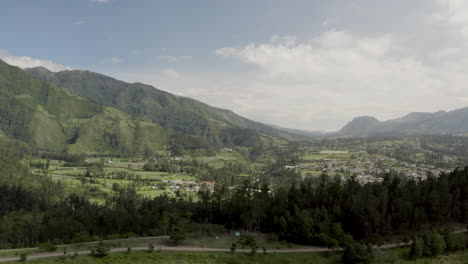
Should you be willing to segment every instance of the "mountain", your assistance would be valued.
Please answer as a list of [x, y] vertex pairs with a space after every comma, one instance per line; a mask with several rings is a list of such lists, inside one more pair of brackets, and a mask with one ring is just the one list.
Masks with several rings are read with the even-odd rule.
[[362, 116], [360, 117], [356, 117], [338, 132], [340, 135], [347, 136], [362, 136], [366, 135], [380, 123], [375, 117], [367, 116]]
[[376, 119], [372, 117], [359, 117], [354, 119], [339, 131], [332, 136], [359, 137], [392, 136], [421, 135], [424, 134], [428, 135], [443, 134], [449, 134], [468, 133], [468, 107], [447, 112], [443, 111], [432, 113], [417, 112], [411, 113], [403, 117], [383, 122], [380, 122]]
[[247, 145], [258, 139], [258, 133], [290, 140], [305, 139], [304, 135], [298, 135], [277, 129], [267, 125], [249, 120], [236, 114], [231, 111], [213, 107], [193, 99], [174, 95], [156, 88], [152, 86], [140, 83], [128, 83], [100, 74], [88, 71], [78, 70], [52, 72], [42, 67], [24, 69], [30, 76], [54, 83], [73, 93], [90, 99], [98, 103], [116, 108], [124, 112], [144, 119], [180, 134], [200, 136], [211, 144], [220, 145]]
[[[23, 142], [34, 148], [49, 151], [77, 153], [142, 153], [149, 148], [153, 150], [164, 150], [169, 143], [170, 133], [165, 129], [152, 123], [140, 121], [128, 114], [113, 108], [98, 104], [88, 99], [73, 94], [54, 84], [31, 77], [18, 67], [11, 66], [0, 60], [0, 138]], [[48, 71], [41, 70], [43, 74], [47, 75]]]
[[269, 124], [272, 127], [279, 130], [295, 135], [299, 136], [308, 137], [318, 137], [322, 136], [326, 134], [326, 132], [320, 131], [312, 131], [299, 129], [282, 127], [277, 125]]

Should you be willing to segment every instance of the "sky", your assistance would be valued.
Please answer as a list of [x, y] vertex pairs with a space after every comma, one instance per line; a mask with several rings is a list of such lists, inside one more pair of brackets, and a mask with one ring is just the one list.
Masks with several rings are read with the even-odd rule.
[[462, 0], [240, 0], [233, 1], [225, 0], [72, 0], [3, 0], [1, 5], [0, 28], [0, 59], [23, 68], [43, 66], [53, 71], [83, 69], [102, 73], [124, 81], [146, 83], [175, 94], [194, 98], [214, 106], [228, 109], [253, 120], [285, 127], [308, 130], [331, 131], [338, 130], [356, 116], [371, 115], [383, 121], [400, 117], [412, 112], [432, 112], [468, 107], [468, 1]]

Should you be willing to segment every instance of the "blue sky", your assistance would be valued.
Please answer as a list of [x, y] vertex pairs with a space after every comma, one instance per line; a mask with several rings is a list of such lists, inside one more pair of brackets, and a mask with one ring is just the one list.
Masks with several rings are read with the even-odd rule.
[[[248, 42], [267, 41], [274, 35], [292, 34], [308, 36], [316, 32], [313, 25], [320, 25], [327, 7], [321, 6], [310, 1], [299, 1], [295, 4], [288, 4], [284, 1], [216, 1], [186, 1], [182, 0], [160, 1], [140, 1], [116, 0], [100, 2], [84, 0], [68, 1], [61, 0], [53, 1], [3, 1], [3, 9], [9, 12], [2, 13], [1, 24], [3, 48], [14, 54], [45, 58], [77, 68], [105, 68], [105, 62], [109, 62], [113, 56], [126, 61], [125, 67], [165, 66], [168, 62], [159, 56], [188, 56], [216, 64], [213, 50], [230, 45], [243, 45]], [[287, 17], [283, 16], [284, 11], [296, 15]], [[198, 67], [188, 62], [188, 66]]]
[[373, 115], [382, 120], [396, 118], [409, 112], [447, 110], [468, 106], [468, 80], [464, 71], [468, 66], [468, 4], [459, 0], [326, 0], [236, 0], [165, 1], [115, 0], [43, 0], [39, 1], [5, 0], [2, 4], [2, 15], [0, 19], [0, 57], [9, 63], [22, 67], [44, 66], [54, 71], [66, 69], [87, 69], [132, 82], [140, 81], [179, 95], [192, 97], [215, 106], [229, 109], [254, 120], [290, 127], [313, 130], [337, 130], [356, 115]]

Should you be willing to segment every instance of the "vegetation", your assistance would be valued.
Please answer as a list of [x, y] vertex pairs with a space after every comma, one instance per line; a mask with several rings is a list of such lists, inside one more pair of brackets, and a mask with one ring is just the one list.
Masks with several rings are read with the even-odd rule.
[[[457, 224], [466, 226], [468, 217], [468, 197], [467, 136], [427, 136], [392, 138], [340, 139], [299, 142], [286, 141], [291, 135], [242, 118], [230, 112], [210, 107], [190, 99], [177, 97], [141, 84], [129, 84], [89, 72], [76, 71], [53, 73], [40, 69], [29, 69], [29, 73], [57, 83], [94, 101], [71, 94], [56, 85], [32, 78], [19, 69], [0, 62], [0, 249], [38, 247], [17, 251], [22, 261], [26, 261], [28, 254], [41, 251], [82, 250], [84, 246], [92, 252], [90, 257], [61, 258], [63, 262], [137, 261], [146, 254], [148, 260], [185, 262], [184, 256], [202, 261], [210, 256], [214, 263], [287, 263], [290, 258], [273, 256], [275, 249], [296, 244], [331, 248], [327, 260], [323, 254], [294, 254], [299, 260], [329, 263], [367, 263], [390, 262], [386, 253], [372, 247], [390, 241], [411, 241], [411, 248], [394, 258], [403, 262], [410, 259], [416, 261], [432, 258], [445, 258], [444, 254], [460, 254], [468, 246], [464, 236], [443, 228]], [[150, 236], [163, 236], [165, 245], [222, 245], [231, 254], [211, 253], [155, 253], [155, 240], [142, 239], [146, 252], [132, 252], [133, 243], [124, 244], [128, 254], [108, 254], [114, 245], [101, 240]], [[350, 133], [357, 129], [365, 129], [370, 133], [382, 125], [377, 120], [368, 117], [358, 119], [344, 130]], [[419, 119], [419, 115], [404, 120], [411, 122]]]
[[102, 106], [82, 97], [70, 94], [58, 86], [32, 78], [20, 69], [0, 61], [0, 129], [6, 137], [26, 143], [32, 148], [57, 152], [67, 152], [72, 154], [89, 153], [121, 153], [134, 154], [143, 153], [147, 148], [154, 149], [163, 149], [169, 142], [168, 132], [155, 124], [140, 121], [115, 109]]
[[[253, 256], [245, 253], [237, 253], [233, 254], [227, 253], [203, 252], [162, 252], [155, 254], [149, 254], [146, 252], [132, 252], [131, 254], [121, 253], [111, 254], [104, 258], [96, 258], [89, 256], [61, 257], [30, 261], [32, 263], [46, 263], [50, 264], [59, 263], [76, 264], [80, 263], [97, 264], [111, 263], [116, 264], [132, 263], [151, 264], [156, 263], [193, 264], [197, 263], [226, 264], [252, 264], [256, 263], [265, 264], [288, 264], [299, 263], [322, 264], [339, 264], [341, 260], [340, 254], [318, 253], [277, 253], [257, 254]], [[376, 255], [372, 263], [378, 264], [382, 263], [421, 264], [464, 264], [468, 255], [466, 251], [433, 258], [425, 258], [414, 261], [404, 258], [405, 250], [398, 249], [383, 251]]]
[[358, 117], [354, 119], [333, 136], [364, 137], [400, 136], [417, 135], [432, 135], [455, 134], [464, 133], [468, 132], [468, 126], [465, 121], [465, 117], [468, 113], [468, 107], [457, 109], [449, 112], [441, 111], [434, 113], [411, 113], [403, 117], [391, 120], [380, 122], [373, 117], [366, 116]]
[[465, 249], [467, 243], [465, 240], [466, 235], [462, 234], [456, 235], [448, 228], [439, 233], [435, 231], [427, 232], [421, 235], [416, 236], [413, 240], [409, 254], [412, 259], [416, 259], [424, 257], [435, 257], [440, 255], [444, 253], [447, 253]]
[[[202, 140], [210, 144], [221, 145], [252, 146], [261, 139], [260, 133], [278, 137], [284, 137], [290, 139], [303, 138], [244, 118], [230, 111], [212, 107], [198, 101], [189, 98], [181, 97], [159, 90], [151, 86], [139, 83], [130, 84], [96, 73], [85, 71], [65, 71], [54, 73], [42, 68], [32, 68], [25, 71], [32, 76], [57, 84], [76, 94], [86, 97], [98, 103], [114, 107], [124, 112], [147, 120], [180, 134], [200, 136]], [[181, 142], [180, 138], [175, 142]]]
[[325, 176], [298, 181], [290, 186], [272, 190], [268, 185], [246, 179], [242, 184], [232, 188], [217, 186], [213, 191], [201, 189], [198, 202], [175, 197], [160, 196], [153, 199], [141, 198], [132, 187], [118, 189], [118, 195], [109, 198], [101, 205], [89, 202], [86, 198], [72, 193], [62, 197], [59, 184], [55, 184], [46, 176], [30, 175], [17, 158], [5, 152], [0, 160], [6, 169], [1, 173], [3, 177], [0, 228], [0, 244], [4, 247], [33, 246], [41, 242], [67, 243], [88, 241], [95, 237], [132, 233], [139, 235], [169, 235], [176, 241], [184, 239], [187, 233], [200, 231], [203, 223], [218, 224], [232, 230], [260, 231], [277, 234], [280, 238], [291, 242], [332, 247], [338, 245], [345, 246], [353, 240], [373, 241], [379, 238], [416, 231], [425, 225], [441, 225], [468, 219], [467, 197], [468, 169], [458, 170], [422, 181], [406, 180], [394, 175], [387, 175], [382, 182], [362, 185], [352, 178], [344, 182], [339, 178], [334, 179]]

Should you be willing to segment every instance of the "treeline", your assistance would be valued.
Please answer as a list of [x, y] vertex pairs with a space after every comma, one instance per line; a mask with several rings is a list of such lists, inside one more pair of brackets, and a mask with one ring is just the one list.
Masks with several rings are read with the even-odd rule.
[[331, 178], [325, 175], [316, 179], [304, 180], [297, 179], [288, 186], [272, 189], [270, 185], [252, 178], [233, 188], [223, 185], [217, 185], [214, 191], [202, 188], [197, 202], [180, 198], [163, 196], [152, 199], [142, 199], [133, 188], [119, 188], [119, 194], [108, 199], [104, 205], [92, 204], [87, 198], [72, 194], [67, 197], [59, 196], [60, 186], [44, 176], [30, 175], [23, 165], [10, 155], [3, 153], [0, 157], [1, 174], [0, 179], [0, 247], [33, 246], [40, 242], [66, 243], [106, 237], [116, 234], [157, 235], [170, 235], [181, 238], [187, 232], [196, 231], [208, 225], [223, 226], [231, 230], [258, 231], [277, 234], [279, 238], [292, 242], [333, 247], [348, 245], [349, 241], [356, 240], [378, 243], [389, 236], [413, 233], [434, 226], [446, 225], [455, 222], [465, 223], [468, 218], [468, 167], [422, 181], [409, 180], [393, 175], [386, 175], [382, 183], [359, 184], [354, 178], [343, 182], [340, 178]]
[[239, 163], [231, 162], [227, 162], [220, 168], [216, 168], [207, 164], [207, 163], [198, 161], [194, 159], [190, 160], [182, 160], [166, 159], [160, 158], [160, 159], [148, 162], [144, 164], [143, 169], [147, 171], [152, 171], [174, 173], [190, 174], [191, 175], [198, 176], [199, 179], [207, 181], [214, 181], [225, 184], [230, 186], [235, 185], [238, 181], [238, 175], [241, 173], [248, 173], [248, 167]]
[[414, 237], [409, 254], [412, 259], [415, 259], [425, 257], [434, 257], [443, 254], [465, 249], [467, 241], [465, 239], [465, 234], [456, 234], [449, 228], [439, 231], [434, 231], [426, 232], [421, 235], [418, 235]]

